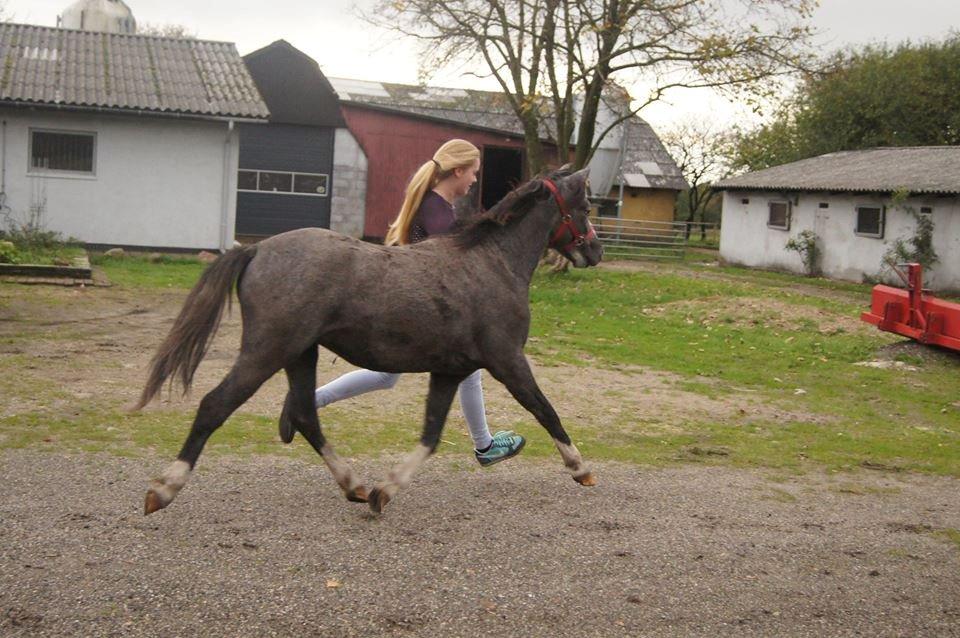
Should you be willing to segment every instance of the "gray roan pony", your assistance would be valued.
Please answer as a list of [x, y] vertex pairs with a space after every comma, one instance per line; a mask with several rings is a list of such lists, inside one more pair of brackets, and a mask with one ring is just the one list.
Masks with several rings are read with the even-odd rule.
[[[485, 368], [547, 429], [574, 479], [585, 486], [596, 482], [537, 384], [523, 352], [529, 329], [529, 284], [539, 259], [549, 243], [579, 268], [598, 264], [604, 252], [587, 217], [586, 170], [575, 173], [562, 169], [518, 187], [490, 210], [477, 215], [452, 234], [411, 245], [389, 247], [366, 243], [322, 229], [300, 229], [228, 251], [207, 268], [188, 296], [170, 332], [152, 360], [149, 378], [135, 409], [143, 408], [161, 389], [167, 379], [179, 376], [186, 392], [212, 338], [235, 281], [243, 319], [240, 355], [223, 381], [202, 398], [190, 432], [176, 460], [150, 486], [145, 499], [146, 515], [169, 505], [184, 486], [206, 442], [213, 432], [270, 377], [283, 368], [290, 387], [280, 419], [281, 436], [288, 442], [297, 430], [322, 457], [349, 501], [366, 502], [378, 513], [410, 481], [418, 466], [435, 450], [458, 384], [475, 370]], [[431, 372], [424, 425], [419, 446], [369, 493], [324, 439], [314, 404], [318, 346], [323, 346], [352, 364], [382, 372]]]

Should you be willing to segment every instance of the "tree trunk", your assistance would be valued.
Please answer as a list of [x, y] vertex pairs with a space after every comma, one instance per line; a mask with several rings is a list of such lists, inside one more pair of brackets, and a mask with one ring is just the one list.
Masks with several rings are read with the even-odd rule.
[[539, 121], [537, 115], [532, 113], [527, 113], [521, 117], [523, 124], [528, 178], [532, 178], [541, 173], [546, 165], [544, 147], [539, 135]]
[[596, 121], [603, 85], [602, 74], [598, 71], [592, 79], [589, 87], [584, 96], [583, 109], [578, 127], [577, 140], [574, 162], [574, 169], [578, 170], [584, 167], [589, 162], [595, 131]]

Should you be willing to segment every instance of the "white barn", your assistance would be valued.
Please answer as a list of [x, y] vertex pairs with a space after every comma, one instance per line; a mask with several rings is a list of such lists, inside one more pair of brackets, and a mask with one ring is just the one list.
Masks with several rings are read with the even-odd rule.
[[[727, 262], [747, 266], [805, 272], [800, 254], [785, 249], [788, 240], [806, 230], [815, 233], [821, 255], [818, 267], [826, 277], [860, 282], [879, 273], [885, 255], [896, 239], [910, 239], [916, 230], [915, 214], [930, 215], [934, 224], [933, 247], [940, 260], [925, 276], [926, 284], [934, 290], [960, 290], [960, 146], [883, 148], [838, 152], [728, 178], [713, 186], [723, 191], [720, 257]], [[909, 191], [909, 197], [898, 207], [893, 201], [894, 192]]]
[[0, 25], [0, 57], [4, 69], [0, 85], [0, 213], [21, 223], [33, 218], [44, 228], [89, 244], [157, 249], [226, 249], [234, 242], [239, 147], [237, 122], [266, 122], [269, 112], [233, 43], [86, 31], [4, 23]]

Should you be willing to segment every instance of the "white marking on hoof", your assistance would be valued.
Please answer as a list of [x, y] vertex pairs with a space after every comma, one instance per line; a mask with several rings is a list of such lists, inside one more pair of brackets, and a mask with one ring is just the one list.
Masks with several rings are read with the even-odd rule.
[[158, 479], [151, 481], [151, 488], [157, 495], [160, 499], [163, 507], [172, 502], [179, 492], [185, 485], [191, 472], [190, 466], [186, 461], [178, 460], [167, 467], [167, 468]]
[[556, 440], [553, 440], [563, 460], [564, 464], [571, 472], [575, 476], [580, 476], [589, 473], [589, 471], [583, 462], [580, 452], [574, 444], [564, 444]]
[[345, 493], [350, 493], [360, 486], [360, 482], [354, 475], [350, 466], [337, 455], [329, 444], [325, 444], [321, 449], [321, 454], [323, 459], [334, 478], [337, 483]]
[[386, 495], [389, 501], [393, 499], [400, 489], [405, 488], [409, 485], [416, 471], [431, 454], [430, 448], [421, 443], [415, 450], [408, 455], [402, 463], [397, 466], [391, 471], [387, 480], [377, 484], [376, 489]]
[[[406, 488], [410, 483], [414, 474], [426, 459], [430, 456], [431, 452], [430, 448], [421, 444], [411, 453], [407, 457], [403, 462], [392, 471], [389, 477], [389, 482], [394, 484], [399, 488]], [[394, 495], [390, 494], [391, 498]]]

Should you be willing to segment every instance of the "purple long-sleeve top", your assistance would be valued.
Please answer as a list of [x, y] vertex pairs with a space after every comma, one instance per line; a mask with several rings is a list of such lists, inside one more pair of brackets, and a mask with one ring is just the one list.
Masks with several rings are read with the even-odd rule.
[[447, 234], [452, 230], [455, 220], [453, 206], [433, 190], [429, 190], [424, 196], [411, 224], [409, 234], [409, 243], [416, 243], [432, 236]]

